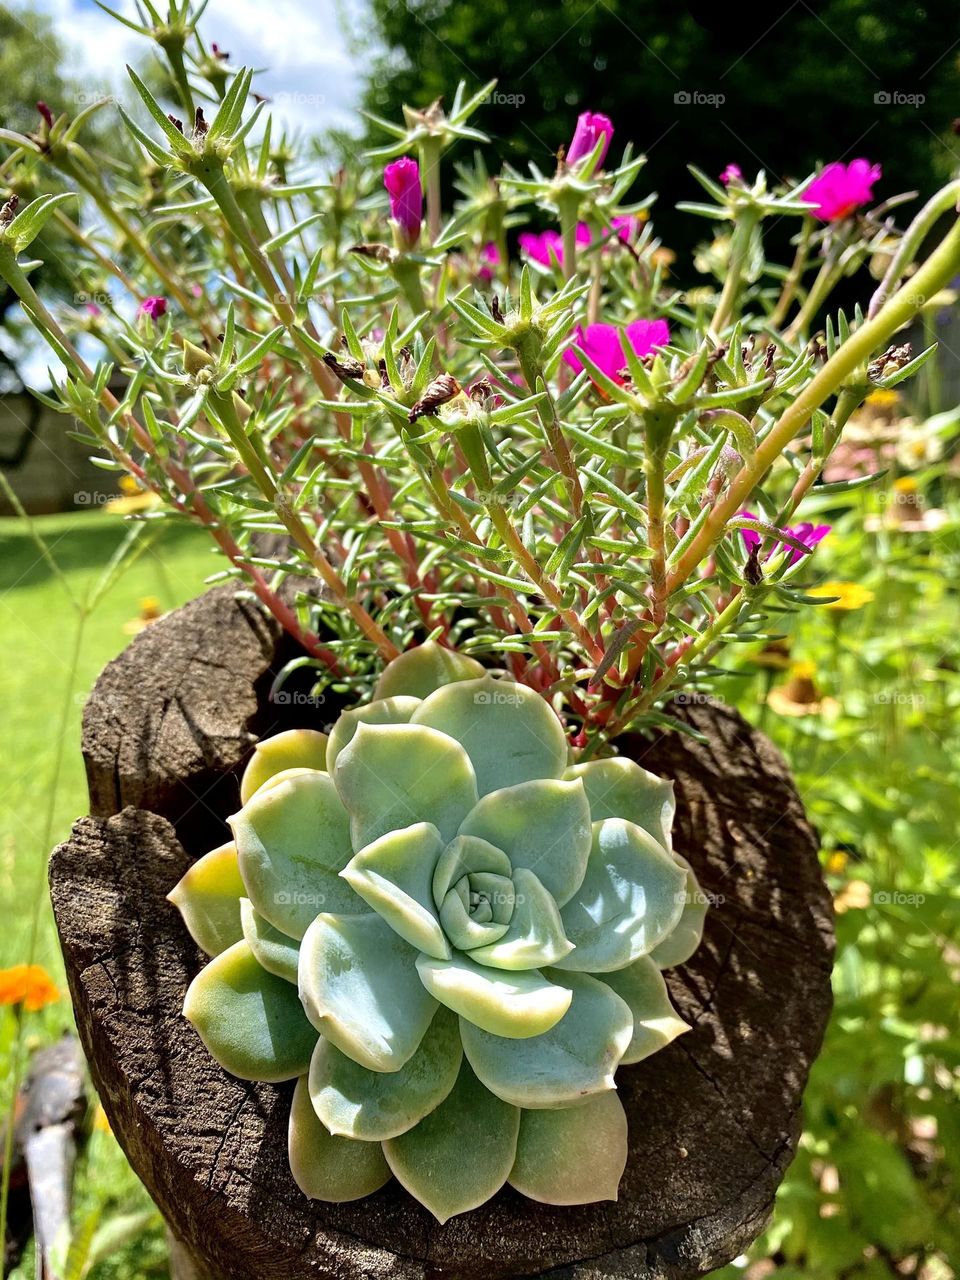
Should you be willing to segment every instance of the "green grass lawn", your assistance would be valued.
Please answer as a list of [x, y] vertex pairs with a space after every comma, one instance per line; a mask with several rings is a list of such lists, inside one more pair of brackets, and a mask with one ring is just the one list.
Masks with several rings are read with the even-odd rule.
[[[82, 600], [102, 574], [129, 531], [121, 517], [93, 512], [41, 518], [34, 525], [63, 576], [62, 580], [45, 559], [25, 522], [14, 519], [0, 520], [0, 622], [4, 659], [0, 667], [0, 705], [3, 709], [0, 748], [0, 886], [4, 925], [0, 933], [0, 969], [28, 960], [35, 909], [38, 913], [35, 960], [47, 968], [61, 990], [61, 999], [25, 1022], [28, 1047], [45, 1042], [73, 1024], [46, 886], [46, 863], [51, 847], [69, 834], [74, 819], [87, 812], [87, 792], [79, 744], [82, 706], [102, 667], [131, 641], [123, 626], [139, 615], [142, 598], [153, 596], [166, 611], [203, 591], [205, 576], [219, 568], [204, 533], [172, 522], [156, 522], [148, 531], [150, 546], [129, 563], [86, 620], [80, 639], [74, 681], [69, 674], [79, 619], [70, 592]], [[77, 1178], [77, 1221], [97, 1217], [116, 1231], [126, 1222], [135, 1231], [136, 1243], [116, 1251], [89, 1274], [109, 1280], [163, 1273], [165, 1252], [158, 1218], [109, 1133], [96, 1132]], [[7, 1108], [15, 1024], [12, 1010], [0, 1010], [0, 1105]], [[61, 726], [65, 729], [60, 773], [50, 810]], [[32, 1255], [28, 1255], [14, 1277], [33, 1276]]]

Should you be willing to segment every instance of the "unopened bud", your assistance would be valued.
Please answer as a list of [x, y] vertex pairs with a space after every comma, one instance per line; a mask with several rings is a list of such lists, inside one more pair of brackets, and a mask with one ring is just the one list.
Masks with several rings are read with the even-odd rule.
[[200, 373], [214, 364], [215, 360], [208, 352], [189, 341], [183, 340], [183, 359], [185, 372], [192, 376], [196, 376]]
[[54, 121], [54, 117], [52, 112], [48, 105], [43, 101], [38, 101], [36, 105], [39, 113], [47, 125], [48, 129], [53, 127]]

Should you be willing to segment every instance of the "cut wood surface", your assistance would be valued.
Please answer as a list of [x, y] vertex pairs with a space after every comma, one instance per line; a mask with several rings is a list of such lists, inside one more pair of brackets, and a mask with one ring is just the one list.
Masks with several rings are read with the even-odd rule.
[[237, 774], [257, 735], [296, 723], [324, 727], [339, 708], [292, 697], [278, 706], [267, 701], [272, 681], [288, 650], [271, 623], [222, 587], [150, 627], [102, 674], [84, 716], [84, 745], [94, 817], [82, 819], [50, 863], [52, 896], [80, 1031], [93, 1076], [116, 1134], [200, 1276], [216, 1280], [370, 1280], [481, 1280], [543, 1276], [559, 1280], [674, 1280], [703, 1274], [738, 1255], [762, 1228], [799, 1136], [801, 1094], [829, 1015], [833, 914], [819, 868], [816, 840], [781, 755], [731, 708], [695, 700], [671, 708], [708, 738], [705, 744], [679, 733], [621, 739], [622, 752], [677, 783], [676, 849], [689, 859], [712, 902], [703, 944], [691, 961], [666, 975], [674, 1002], [693, 1030], [650, 1059], [618, 1072], [618, 1085], [630, 1122], [630, 1154], [618, 1201], [571, 1208], [538, 1205], [507, 1188], [484, 1206], [441, 1225], [394, 1181], [368, 1199], [341, 1205], [310, 1202], [297, 1190], [287, 1167], [286, 1128], [292, 1087], [239, 1082], [216, 1065], [180, 1013], [185, 989], [204, 960], [165, 898], [191, 861], [223, 838], [225, 816], [239, 806]]

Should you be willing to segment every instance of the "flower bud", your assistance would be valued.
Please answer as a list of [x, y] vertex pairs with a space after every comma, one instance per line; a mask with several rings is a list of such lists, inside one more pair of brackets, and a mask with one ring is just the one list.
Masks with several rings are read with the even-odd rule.
[[423, 196], [418, 162], [408, 157], [403, 157], [386, 165], [384, 172], [384, 184], [390, 196], [391, 216], [397, 228], [399, 244], [405, 250], [413, 249], [419, 239], [423, 209]]
[[575, 132], [567, 152], [566, 159], [568, 166], [574, 165], [592, 153], [601, 137], [603, 138], [603, 145], [599, 155], [598, 168], [603, 165], [614, 131], [611, 120], [603, 114], [591, 112], [584, 112], [579, 116]]
[[166, 314], [167, 308], [167, 301], [165, 297], [161, 296], [149, 296], [144, 299], [139, 308], [139, 313], [149, 317], [154, 320], [158, 320]]

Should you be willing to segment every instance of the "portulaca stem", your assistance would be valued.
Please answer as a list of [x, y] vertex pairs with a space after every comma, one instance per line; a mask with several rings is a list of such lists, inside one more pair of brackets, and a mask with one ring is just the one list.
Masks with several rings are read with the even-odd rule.
[[737, 306], [754, 231], [759, 220], [759, 211], [747, 207], [739, 214], [732, 238], [730, 258], [723, 287], [711, 327], [718, 336], [736, 318]]

